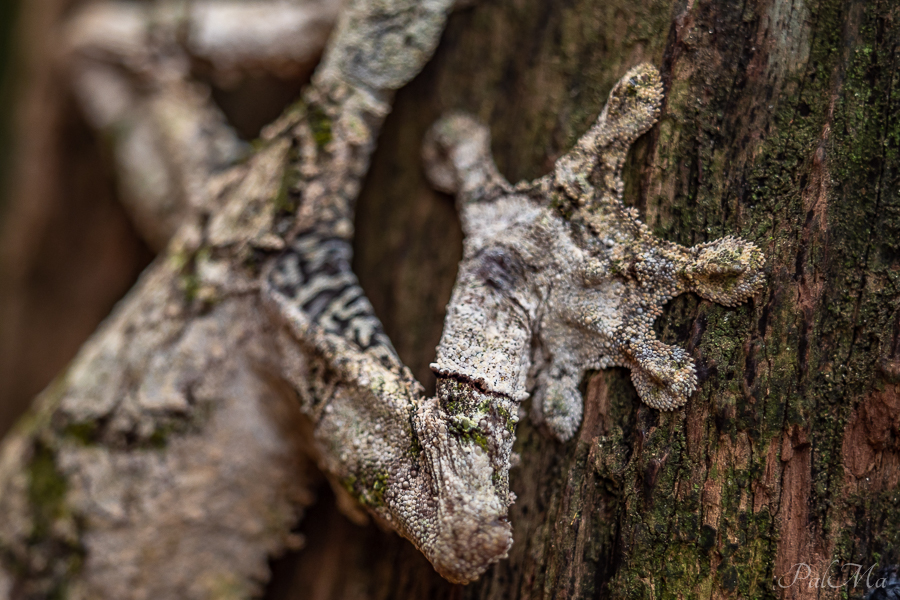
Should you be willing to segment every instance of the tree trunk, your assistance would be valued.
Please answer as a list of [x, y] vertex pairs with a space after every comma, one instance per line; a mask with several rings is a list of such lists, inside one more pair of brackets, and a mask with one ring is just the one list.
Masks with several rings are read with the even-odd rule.
[[[490, 2], [452, 17], [437, 54], [419, 77], [399, 94], [383, 134], [358, 208], [356, 270], [404, 361], [424, 380], [440, 324], [438, 308], [448, 297], [459, 232], [446, 226], [451, 200], [434, 195], [422, 177], [419, 142], [428, 126], [444, 111], [464, 109], [489, 123], [497, 165], [511, 182], [542, 176], [592, 123], [617, 77], [642, 60], [662, 66], [668, 98], [659, 124], [638, 142], [627, 167], [626, 202], [636, 207], [656, 235], [688, 246], [733, 233], [756, 242], [767, 253], [768, 286], [753, 302], [731, 309], [685, 295], [674, 300], [656, 324], [662, 341], [686, 347], [697, 362], [702, 386], [683, 410], [664, 414], [641, 405], [623, 368], [596, 373], [587, 382], [586, 418], [575, 440], [561, 446], [521, 421], [517, 430], [521, 466], [511, 472], [511, 486], [519, 498], [510, 512], [516, 540], [509, 557], [462, 591], [443, 584], [409, 545], [392, 535], [345, 525], [307, 521], [308, 547], [277, 565], [275, 590], [291, 579], [295, 589], [329, 590], [320, 597], [352, 597], [362, 585], [370, 597], [540, 597], [838, 597], [841, 589], [816, 589], [812, 578], [828, 575], [854, 598], [868, 589], [839, 566], [852, 562], [877, 571], [900, 563], [900, 454], [898, 255], [900, 249], [898, 45], [900, 41], [900, 9], [890, 2], [587, 2]], [[809, 564], [812, 574], [795, 582], [799, 564]], [[332, 555], [343, 557], [332, 570], [322, 564]], [[432, 262], [427, 259], [441, 249], [448, 259]]]
[[585, 381], [585, 419], [572, 442], [557, 444], [523, 419], [516, 430], [520, 465], [511, 471], [510, 484], [518, 498], [510, 513], [515, 540], [509, 556], [468, 587], [446, 583], [410, 543], [373, 525], [357, 526], [342, 516], [328, 488], [310, 481], [285, 482], [282, 466], [272, 467], [280, 485], [314, 488], [319, 499], [298, 525], [305, 546], [274, 560], [266, 598], [495, 598], [860, 597], [874, 585], [896, 586], [900, 549], [900, 158], [900, 64], [900, 6], [887, 0], [607, 1], [603, 0], [483, 2], [452, 15], [435, 57], [415, 80], [399, 92], [382, 134], [357, 210], [354, 268], [402, 359], [428, 388], [434, 353], [462, 244], [452, 200], [429, 189], [419, 158], [424, 131], [445, 111], [464, 109], [489, 123], [498, 167], [511, 182], [542, 176], [594, 121], [615, 81], [632, 65], [649, 61], [662, 71], [667, 96], [660, 122], [634, 147], [626, 167], [626, 198], [658, 237], [688, 246], [732, 234], [755, 242], [766, 254], [768, 277], [764, 291], [748, 303], [729, 309], [686, 294], [673, 300], [655, 324], [661, 341], [686, 348], [696, 363], [701, 386], [684, 409], [662, 413], [642, 405], [624, 368], [596, 372]]

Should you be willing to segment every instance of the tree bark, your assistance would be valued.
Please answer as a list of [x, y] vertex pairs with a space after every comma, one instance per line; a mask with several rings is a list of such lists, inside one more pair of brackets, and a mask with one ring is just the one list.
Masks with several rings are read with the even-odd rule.
[[[498, 167], [511, 182], [543, 175], [592, 123], [613, 83], [630, 66], [645, 61], [661, 66], [668, 94], [661, 122], [639, 141], [627, 168], [626, 201], [636, 207], [656, 235], [688, 246], [733, 233], [757, 243], [767, 253], [768, 286], [753, 302], [730, 310], [688, 295], [674, 299], [656, 325], [663, 341], [687, 347], [696, 361], [702, 385], [684, 410], [664, 414], [641, 405], [623, 368], [599, 372], [587, 380], [586, 416], [576, 439], [563, 446], [548, 439], [523, 419], [517, 430], [521, 466], [511, 472], [511, 486], [519, 498], [510, 511], [516, 540], [509, 557], [462, 591], [443, 584], [407, 544], [389, 534], [358, 530], [332, 537], [307, 520], [309, 543], [292, 564], [321, 560], [335, 544], [343, 559], [335, 569], [295, 567], [293, 589], [328, 589], [322, 597], [352, 597], [362, 583], [368, 597], [721, 597], [837, 597], [846, 589], [855, 598], [869, 590], [839, 566], [850, 562], [888, 572], [900, 561], [900, 464], [898, 256], [898, 142], [900, 10], [890, 2], [699, 2], [490, 2], [452, 17], [435, 59], [399, 96], [383, 133], [358, 210], [356, 270], [403, 359], [421, 378], [433, 355], [419, 340], [428, 329], [436, 343], [440, 320], [417, 311], [435, 310], [435, 288], [449, 295], [451, 260], [421, 267], [430, 248], [458, 248], [457, 231], [430, 224], [446, 222], [450, 201], [431, 192], [420, 170], [419, 145], [426, 128], [444, 111], [464, 109], [489, 123]], [[798, 563], [812, 567], [808, 579], [794, 581]], [[837, 590], [811, 580], [830, 575]], [[391, 548], [374, 556], [366, 550], [377, 544]], [[290, 567], [279, 563], [278, 585]]]
[[[464, 109], [490, 124], [497, 166], [511, 182], [542, 176], [594, 121], [613, 83], [630, 67], [644, 61], [660, 66], [667, 94], [661, 121], [637, 143], [626, 167], [626, 197], [657, 236], [688, 246], [733, 233], [756, 243], [767, 256], [768, 284], [750, 303], [728, 309], [686, 294], [672, 301], [655, 325], [662, 342], [684, 346], [696, 361], [701, 386], [684, 409], [664, 414], [641, 404], [624, 369], [609, 369], [587, 378], [584, 421], [574, 440], [559, 445], [522, 419], [517, 430], [520, 464], [509, 477], [518, 499], [510, 511], [515, 541], [509, 556], [468, 587], [453, 586], [440, 578], [412, 545], [390, 532], [353, 524], [340, 513], [328, 489], [311, 479], [291, 483], [281, 462], [272, 469], [277, 485], [315, 490], [319, 499], [298, 526], [306, 545], [275, 560], [266, 598], [583, 598], [736, 597], [833, 598], [867, 593], [865, 575], [855, 584], [840, 567], [851, 562], [895, 582], [900, 550], [900, 196], [900, 70], [900, 6], [885, 0], [609, 1], [604, 0], [484, 2], [453, 15], [437, 53], [421, 75], [399, 93], [382, 135], [357, 210], [355, 270], [402, 359], [428, 387], [430, 364], [460, 253], [460, 235], [451, 199], [430, 190], [421, 171], [420, 146], [426, 128], [445, 111]], [[810, 566], [809, 578], [793, 581], [800, 563]], [[40, 469], [32, 469], [30, 485], [40, 492]], [[32, 460], [39, 468], [47, 452], [33, 451]]]

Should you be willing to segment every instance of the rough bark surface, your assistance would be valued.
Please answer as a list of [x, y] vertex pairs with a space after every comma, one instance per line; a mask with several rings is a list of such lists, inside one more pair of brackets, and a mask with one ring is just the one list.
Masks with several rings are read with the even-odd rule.
[[[770, 274], [766, 291], [749, 304], [727, 309], [688, 295], [675, 299], [655, 324], [662, 341], [686, 347], [698, 364], [700, 387], [684, 409], [664, 414], [641, 405], [624, 369], [599, 372], [586, 380], [585, 420], [572, 442], [558, 444], [523, 420], [517, 430], [520, 461], [509, 482], [518, 499], [511, 512], [515, 542], [509, 556], [468, 587], [448, 585], [407, 541], [375, 527], [354, 525], [338, 512], [325, 487], [299, 527], [306, 546], [274, 562], [267, 598], [788, 597], [862, 597], [866, 584], [840, 590], [812, 588], [808, 579], [781, 590], [776, 578], [793, 576], [793, 564], [808, 563], [816, 574], [844, 582], [832, 562], [895, 567], [900, 560], [900, 273], [900, 125], [896, 116], [900, 107], [900, 8], [885, 0], [621, 2], [525, 0], [481, 3], [452, 17], [436, 55], [420, 76], [399, 93], [380, 140], [357, 212], [355, 269], [402, 360], [425, 382], [459, 254], [460, 238], [451, 200], [430, 190], [421, 171], [420, 142], [431, 123], [446, 110], [465, 109], [490, 124], [498, 168], [511, 181], [541, 176], [593, 121], [613, 83], [632, 65], [648, 61], [661, 68], [667, 93], [660, 123], [639, 141], [626, 168], [626, 201], [637, 207], [656, 235], [687, 246], [738, 233], [764, 249]], [[22, 565], [22, 569], [80, 569], [82, 523], [65, 524], [64, 475], [67, 456], [41, 444], [40, 419], [20, 426], [31, 467], [17, 481], [41, 509], [33, 533], [46, 564]], [[184, 315], [178, 343], [202, 343], [204, 332], [227, 324], [228, 337], [256, 324], [237, 315], [257, 312], [238, 296], [208, 314]], [[263, 408], [228, 401], [219, 426], [276, 428], [290, 404], [276, 397]], [[189, 431], [162, 429], [134, 448], [121, 441], [138, 477], [152, 467], [155, 442], [192, 457]], [[285, 446], [258, 450], [273, 453], [270, 489], [294, 489], [303, 506], [314, 483], [287, 477], [294, 450]], [[230, 587], [226, 579], [202, 582], [210, 597], [235, 597], [254, 590]], [[249, 559], [237, 553], [232, 559], [263, 578], [264, 552]], [[213, 368], [252, 385], [226, 353]], [[161, 500], [150, 492], [137, 502], [149, 516]], [[223, 485], [209, 471], [190, 485]], [[15, 590], [18, 595], [48, 596], [52, 589]], [[92, 439], [93, 432], [71, 430], [69, 440]], [[170, 498], [190, 486], [160, 486]], [[282, 529], [293, 517], [286, 512], [274, 520]], [[208, 390], [209, 396], [230, 397], [231, 392]]]
[[[900, 41], [900, 14], [891, 2], [741, 2], [488, 3], [452, 18], [432, 64], [398, 95], [358, 209], [357, 271], [403, 360], [412, 366], [430, 362], [405, 339], [421, 331], [407, 306], [421, 306], [415, 280], [381, 279], [379, 265], [414, 245], [409, 222], [421, 222], [426, 197], [438, 212], [447, 206], [426, 186], [418, 161], [418, 143], [431, 123], [446, 110], [463, 109], [490, 123], [497, 166], [510, 181], [540, 176], [591, 122], [616, 78], [630, 66], [646, 60], [662, 67], [668, 96], [660, 124], [639, 142], [627, 170], [626, 201], [637, 207], [656, 235], [688, 246], [734, 232], [754, 241], [766, 251], [770, 272], [768, 290], [748, 306], [728, 310], [690, 296], [676, 299], [656, 324], [664, 342], [686, 346], [698, 362], [702, 385], [685, 410], [668, 415], [641, 406], [623, 369], [599, 373], [588, 380], [585, 422], [572, 443], [554, 444], [524, 420], [517, 430], [522, 465], [511, 472], [511, 487], [519, 498], [511, 510], [515, 541], [509, 557], [464, 590], [429, 590], [438, 597], [469, 597], [837, 597], [842, 590], [812, 588], [810, 579], [830, 573], [839, 584], [843, 562], [890, 568], [899, 561], [898, 416], [895, 406], [898, 351], [898, 121], [897, 54]], [[397, 556], [387, 552], [355, 569], [371, 597], [419, 597], [408, 573], [417, 558], [398, 543]], [[353, 577], [340, 570], [327, 597], [351, 597]], [[809, 563], [814, 574], [783, 591], [775, 578], [790, 584], [796, 563]], [[422, 237], [438, 247], [455, 245], [455, 231], [436, 241], [433, 233]], [[357, 552], [340, 543], [349, 556], [359, 556], [374, 543], [362, 533]], [[868, 590], [851, 582], [842, 588], [857, 598]], [[317, 552], [313, 539], [297, 560]]]

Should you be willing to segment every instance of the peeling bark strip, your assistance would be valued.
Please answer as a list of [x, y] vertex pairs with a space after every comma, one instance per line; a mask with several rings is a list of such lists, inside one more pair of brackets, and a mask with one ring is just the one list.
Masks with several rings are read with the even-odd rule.
[[[603, 372], [587, 383], [585, 421], [576, 439], [564, 447], [536, 433], [525, 419], [517, 428], [522, 459], [511, 480], [518, 499], [510, 510], [517, 537], [509, 556], [463, 593], [472, 597], [837, 597], [842, 591], [799, 585], [782, 590], [774, 583], [795, 558], [817, 567], [835, 561], [896, 568], [900, 529], [897, 482], [896, 364], [898, 360], [898, 176], [898, 8], [890, 2], [599, 2], [480, 4], [453, 22], [437, 62], [398, 98], [398, 119], [389, 124], [363, 199], [395, 210], [378, 235], [394, 240], [427, 192], [415, 158], [426, 127], [445, 109], [465, 109], [490, 122], [500, 169], [514, 180], [540, 174], [588, 127], [616, 77], [640, 61], [662, 64], [668, 95], [662, 121], [625, 166], [625, 201], [646, 197], [645, 222], [659, 236], [689, 247], [738, 230], [771, 257], [769, 286], [763, 299], [728, 311], [686, 295], [672, 301], [657, 325], [663, 343], [685, 347], [697, 365], [699, 390], [683, 410], [663, 414], [641, 406], [625, 373]], [[67, 585], [70, 596], [87, 595], [130, 576], [120, 596], [231, 597], [248, 595], [264, 574], [266, 551], [297, 542], [281, 537], [294, 516], [284, 513], [261, 525], [258, 513], [225, 510], [240, 497], [193, 497], [224, 477], [238, 490], [256, 459], [274, 465], [254, 506], [290, 507], [288, 487], [303, 501], [305, 484], [290, 475], [300, 437], [277, 428], [296, 417], [293, 394], [277, 383], [282, 366], [340, 377], [314, 358], [331, 331], [351, 332], [359, 351], [386, 347], [356, 304], [354, 281], [341, 293], [340, 311], [320, 311], [313, 297], [305, 310], [321, 319], [321, 345], [292, 356], [292, 334], [272, 326], [257, 297], [258, 264], [267, 276], [291, 270], [268, 265], [312, 234], [293, 222], [298, 182], [316, 175], [290, 170], [334, 151], [335, 98], [328, 89], [271, 129], [264, 150], [217, 183], [218, 225], [189, 225], [160, 262], [44, 399], [44, 409], [3, 446], [1, 513], [15, 516], [0, 525], [4, 565], [0, 582], [19, 596], [47, 597]], [[322, 555], [356, 558], [313, 574], [297, 570], [297, 590], [332, 590], [331, 597], [457, 597], [460, 591], [427, 576], [431, 569], [411, 547], [368, 529], [338, 538], [309, 536], [307, 563]], [[127, 541], [152, 550], [113, 566], [98, 561], [95, 549], [115, 548], [114, 535], [155, 519], [207, 535], [206, 523], [242, 556], [212, 557], [147, 526]], [[304, 254], [298, 271], [322, 277], [309, 263], [344, 264], [348, 234], [339, 216], [317, 242], [338, 240], [333, 252]], [[384, 329], [404, 360], [416, 328], [397, 328], [404, 316], [385, 310]], [[349, 492], [375, 505], [381, 502], [382, 481], [344, 482]], [[217, 457], [185, 445], [215, 431], [229, 441]], [[254, 413], [245, 443], [238, 432], [246, 417], [229, 416], [238, 404]], [[174, 557], [162, 579], [141, 579], [162, 558]], [[334, 205], [338, 215], [357, 192], [340, 190]], [[372, 369], [388, 369], [391, 352], [374, 355]], [[340, 392], [328, 385], [301, 398], [308, 400]], [[386, 307], [377, 285], [367, 286], [376, 308]], [[365, 252], [360, 265], [377, 264], [379, 252]], [[154, 512], [175, 506], [184, 509], [168, 518]], [[163, 588], [173, 572], [181, 587]], [[104, 359], [127, 367], [104, 371]], [[248, 443], [248, 456], [227, 452]], [[146, 349], [132, 342], [150, 334]], [[367, 131], [345, 120], [346, 131]]]

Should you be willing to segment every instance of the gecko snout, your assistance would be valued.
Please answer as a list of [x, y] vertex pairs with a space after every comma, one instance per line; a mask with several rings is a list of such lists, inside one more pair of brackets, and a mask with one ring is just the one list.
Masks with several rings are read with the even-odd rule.
[[442, 576], [455, 583], [466, 584], [476, 580], [492, 564], [506, 557], [513, 541], [511, 525], [501, 518], [479, 524], [470, 523], [451, 532], [448, 541], [442, 552], [438, 552], [433, 562], [434, 567]]

